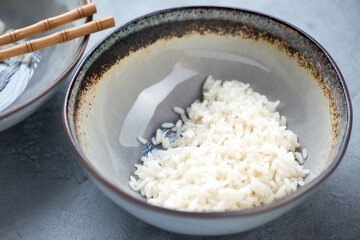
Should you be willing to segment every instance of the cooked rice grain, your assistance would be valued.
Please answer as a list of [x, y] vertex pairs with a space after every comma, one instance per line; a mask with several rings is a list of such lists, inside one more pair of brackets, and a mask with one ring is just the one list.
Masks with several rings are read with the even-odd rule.
[[145, 145], [147, 142], [148, 141], [144, 138], [140, 136], [136, 139], [142, 144]]
[[[168, 149], [161, 150], [142, 158], [142, 164], [136, 164], [135, 177], [130, 178], [130, 187], [145, 196], [150, 203], [172, 209], [203, 212], [214, 211], [225, 211], [255, 207], [269, 203], [292, 192], [304, 183], [304, 177], [310, 172], [301, 166], [294, 156], [300, 154], [295, 150], [300, 147], [296, 134], [286, 128], [286, 118], [281, 116], [276, 109], [280, 101], [270, 102], [265, 96], [255, 92], [246, 84], [236, 81], [226, 81], [214, 80], [210, 75], [203, 85], [203, 102], [195, 101], [187, 111], [188, 117], [185, 116], [185, 112], [182, 108], [174, 107], [174, 111], [178, 113], [184, 120], [183, 124], [180, 120], [175, 125], [177, 137], [172, 143], [166, 141], [163, 146]], [[161, 136], [156, 133], [156, 141]]]

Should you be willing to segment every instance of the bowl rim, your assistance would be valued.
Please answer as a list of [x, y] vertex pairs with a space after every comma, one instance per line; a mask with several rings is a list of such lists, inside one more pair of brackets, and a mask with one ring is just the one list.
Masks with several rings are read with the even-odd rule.
[[[337, 64], [324, 47], [308, 34], [299, 28], [286, 21], [268, 14], [257, 11], [241, 8], [214, 6], [207, 5], [203, 6], [193, 5], [195, 6], [189, 6], [169, 8], [152, 12], [136, 18], [118, 27], [107, 35], [96, 44], [93, 47], [86, 55], [76, 69], [66, 93], [62, 111], [62, 120], [63, 126], [67, 140], [73, 152], [84, 168], [92, 175], [93, 179], [99, 182], [109, 190], [123, 199], [136, 205], [141, 208], [146, 208], [147, 210], [176, 216], [187, 217], [192, 217], [201, 219], [212, 218], [228, 218], [241, 217], [263, 213], [283, 207], [288, 204], [303, 197], [312, 191], [329, 177], [337, 167], [341, 161], [344, 155], [350, 139], [353, 118], [352, 105], [349, 92], [343, 76]], [[326, 55], [325, 56], [331, 64], [338, 77], [344, 93], [347, 113], [347, 123], [344, 135], [339, 150], [336, 155], [333, 162], [317, 177], [294, 192], [282, 198], [267, 204], [247, 209], [241, 209], [232, 211], [210, 212], [195, 212], [169, 209], [151, 204], [144, 200], [141, 200], [128, 194], [109, 181], [102, 177], [101, 175], [83, 153], [77, 144], [70, 127], [68, 119], [68, 108], [70, 97], [78, 75], [85, 64], [97, 49], [114, 34], [129, 25], [143, 19], [162, 14], [174, 11], [187, 10], [201, 9], [232, 10], [239, 11], [261, 16], [284, 25], [289, 28], [294, 30], [307, 39]]]
[[[88, 43], [90, 36], [91, 35], [87, 35], [85, 36], [84, 36], [82, 41], [77, 52], [76, 53], [70, 64], [54, 81], [39, 93], [35, 95], [28, 100], [16, 107], [10, 109], [1, 113], [0, 114], [0, 121], [8, 117], [13, 114], [22, 110], [25, 108], [38, 100], [46, 94], [63, 80], [63, 79], [74, 67], [79, 61], [84, 53]], [[93, 20], [93, 16], [91, 15], [86, 18], [85, 24]], [[92, 0], [82, 0], [83, 5], [88, 4], [92, 2]]]

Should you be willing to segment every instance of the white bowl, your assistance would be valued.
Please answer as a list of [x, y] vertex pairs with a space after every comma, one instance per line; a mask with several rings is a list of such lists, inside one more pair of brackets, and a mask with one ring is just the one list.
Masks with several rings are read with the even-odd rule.
[[[157, 12], [135, 20], [119, 28], [97, 45], [86, 57], [77, 71], [68, 91], [64, 107], [64, 125], [69, 142], [78, 158], [96, 184], [102, 191], [123, 208], [143, 221], [167, 230], [185, 234], [214, 235], [235, 233], [251, 229], [277, 218], [303, 201], [335, 170], [345, 151], [350, 136], [352, 116], [350, 99], [344, 80], [336, 64], [323, 47], [305, 33], [289, 24], [269, 16], [245, 10], [214, 7], [185, 7]], [[304, 166], [312, 172], [306, 179], [305, 185], [289, 195], [266, 205], [250, 209], [227, 212], [212, 212], [208, 213], [177, 211], [151, 205], [138, 193], [133, 191], [128, 184], [130, 175], [134, 172], [134, 164], [139, 162], [142, 148], [135, 138], [142, 136], [149, 139], [162, 122], [174, 121], [177, 117], [171, 109], [175, 106], [185, 107], [199, 97], [202, 82], [209, 74], [218, 79], [230, 80], [235, 79], [250, 83], [253, 88], [273, 100], [279, 99], [281, 103], [280, 110], [288, 119], [288, 127], [298, 134], [301, 145], [308, 149], [309, 155]]]

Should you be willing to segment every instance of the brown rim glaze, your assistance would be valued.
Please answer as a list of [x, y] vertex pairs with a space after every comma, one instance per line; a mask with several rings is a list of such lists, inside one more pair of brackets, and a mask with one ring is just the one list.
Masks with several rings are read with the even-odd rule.
[[[47, 93], [53, 88], [60, 83], [63, 78], [70, 72], [79, 61], [81, 58], [85, 50], [89, 40], [90, 36], [91, 35], [86, 35], [83, 40], [80, 46], [80, 48], [77, 52], [74, 58], [70, 64], [60, 76], [51, 84], [41, 92], [36, 95], [27, 101], [17, 107], [14, 108], [1, 114], [0, 115], [0, 120], [7, 117], [12, 114], [21, 110], [34, 102], [38, 100]], [[86, 23], [92, 21], [93, 19], [92, 15], [86, 18]], [[91, 0], [84, 0], [83, 3], [86, 4], [91, 3]]]
[[[75, 73], [67, 92], [64, 103], [62, 116], [63, 124], [67, 139], [76, 156], [85, 169], [100, 183], [117, 195], [127, 201], [142, 208], [152, 211], [177, 216], [199, 218], [230, 218], [247, 216], [267, 212], [284, 206], [304, 196], [315, 189], [318, 185], [325, 181], [337, 167], [345, 153], [350, 137], [352, 126], [352, 107], [349, 93], [345, 82], [343, 76], [334, 60], [329, 54], [319, 43], [306, 33], [293, 25], [281, 19], [255, 11], [245, 9], [207, 6], [192, 6], [188, 7], [182, 7], [163, 10], [152, 13], [136, 19], [118, 28], [108, 35], [97, 44], [91, 50], [82, 61]], [[102, 177], [91, 163], [84, 155], [77, 145], [73, 134], [77, 134], [71, 132], [68, 120], [68, 105], [70, 96], [76, 79], [81, 69], [91, 56], [93, 52], [111, 36], [115, 32], [141, 19], [159, 14], [178, 10], [197, 9], [199, 8], [206, 9], [220, 9], [237, 10], [265, 17], [285, 25], [299, 33], [309, 40], [322, 51], [334, 69], [344, 91], [344, 95], [346, 103], [347, 118], [348, 122], [340, 148], [332, 163], [318, 176], [313, 180], [296, 191], [286, 197], [276, 200], [272, 203], [248, 209], [223, 212], [190, 212], [174, 210], [153, 205], [135, 198], [123, 191], [113, 184]]]

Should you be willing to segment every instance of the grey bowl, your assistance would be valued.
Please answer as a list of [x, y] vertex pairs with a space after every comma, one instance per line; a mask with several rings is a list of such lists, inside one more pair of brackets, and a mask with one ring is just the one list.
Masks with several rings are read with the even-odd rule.
[[[61, 85], [62, 80], [72, 69], [80, 59], [86, 47], [89, 37], [88, 35], [65, 43], [43, 49], [39, 51], [41, 59], [31, 78], [25, 89], [13, 103], [4, 109], [0, 110], [0, 132], [10, 127], [23, 120], [37, 109], [49, 99]], [[27, 1], [17, 0], [8, 1], [4, 0], [0, 0], [0, 19], [5, 22], [7, 28], [18, 29], [29, 25], [50, 17], [58, 15], [90, 2], [89, 0], [65, 0], [60, 2], [56, 1], [40, 0]], [[37, 38], [63, 29], [81, 25], [86, 22], [91, 21], [92, 17], [88, 17], [65, 25], [42, 34], [36, 35], [30, 38]]]
[[[270, 16], [246, 10], [214, 7], [185, 7], [157, 12], [135, 20], [119, 28], [103, 40], [88, 54], [75, 74], [66, 97], [63, 116], [64, 126], [69, 142], [78, 158], [98, 187], [115, 202], [130, 213], [142, 220], [163, 229], [186, 234], [213, 235], [241, 232], [269, 222], [293, 208], [306, 198], [333, 172], [340, 162], [349, 141], [352, 121], [351, 103], [344, 79], [334, 61], [322, 46], [305, 33], [288, 23]], [[237, 79], [251, 84], [254, 89], [274, 100], [281, 100], [280, 110], [288, 119], [288, 127], [298, 134], [301, 145], [308, 149], [309, 155], [304, 166], [312, 171], [303, 186], [293, 193], [270, 204], [245, 210], [203, 213], [176, 211], [151, 205], [139, 194], [130, 189], [128, 181], [141, 154], [141, 147], [136, 138], [143, 135], [148, 140], [163, 121], [174, 121], [177, 117], [171, 110], [174, 105], [185, 107], [199, 97], [202, 81], [209, 75], [226, 80]]]

